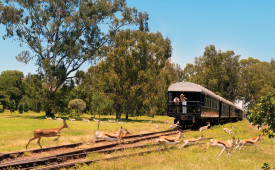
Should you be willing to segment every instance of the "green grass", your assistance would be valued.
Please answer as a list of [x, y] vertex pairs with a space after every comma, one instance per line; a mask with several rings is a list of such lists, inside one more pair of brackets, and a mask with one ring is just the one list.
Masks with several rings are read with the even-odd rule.
[[[12, 113], [7, 111], [0, 114], [0, 152], [7, 152], [11, 151], [24, 150], [27, 143], [29, 139], [33, 137], [33, 131], [37, 129], [45, 129], [58, 127], [62, 125], [62, 121], [50, 120], [45, 119], [45, 113], [37, 113], [31, 112], [22, 114], [16, 113], [18, 112]], [[115, 116], [102, 116], [103, 120], [107, 122], [107, 123], [101, 123], [99, 131], [105, 131], [110, 132], [117, 131], [121, 125], [128, 130], [132, 135], [136, 134], [152, 132], [157, 131], [154, 127], [154, 125], [161, 124], [159, 130], [164, 130], [168, 129], [169, 125], [164, 123], [164, 121], [168, 120], [172, 121], [172, 118], [168, 117], [161, 116], [157, 116], [154, 118], [144, 116], [136, 117], [131, 117], [127, 120], [122, 119], [123, 123], [109, 123], [108, 124], [108, 119], [115, 119]], [[61, 132], [62, 136], [60, 137], [58, 141], [53, 141], [56, 137], [48, 138], [41, 138], [41, 144], [43, 147], [47, 147], [80, 142], [88, 143], [97, 130], [98, 123], [93, 121], [88, 122], [80, 121], [72, 121], [67, 120], [67, 124], [69, 125], [70, 129], [63, 129]], [[28, 149], [34, 149], [39, 147], [36, 139], [29, 144]], [[83, 115], [81, 116], [87, 119], [92, 117], [89, 115]], [[67, 119], [69, 117], [56, 115], [56, 117], [61, 117]], [[147, 123], [152, 120], [152, 124]]]
[[[102, 161], [91, 165], [77, 166], [77, 169], [165, 169], [224, 169], [260, 169], [266, 163], [273, 169], [275, 169], [275, 144], [274, 139], [270, 139], [264, 135], [264, 144], [258, 143], [263, 149], [263, 151], [257, 150], [255, 153], [255, 148], [250, 146], [244, 146], [240, 152], [236, 151], [235, 153], [231, 152], [231, 158], [224, 152], [218, 159], [217, 156], [222, 148], [210, 147], [208, 151], [204, 150], [209, 139], [202, 141], [202, 148], [198, 145], [186, 147], [179, 150], [175, 147], [170, 146], [168, 151], [164, 151], [160, 153], [153, 153], [140, 156], [136, 156], [124, 158], [113, 161]], [[32, 131], [39, 128], [51, 128], [60, 126], [62, 122], [54, 120], [46, 120], [43, 113], [27, 113], [22, 114], [5, 112], [0, 114], [0, 152], [23, 150], [28, 141], [33, 136]], [[62, 130], [62, 135], [58, 141], [53, 141], [54, 138], [42, 138], [41, 143], [43, 147], [47, 147], [79, 142], [90, 142], [90, 139], [94, 134], [97, 129], [97, 122], [93, 122], [74, 121], [76, 122], [66, 121], [71, 128]], [[168, 130], [169, 124], [163, 123], [167, 120], [172, 121], [172, 118], [165, 116], [157, 116], [153, 118], [143, 116], [132, 118], [131, 116], [129, 121], [121, 120], [126, 122], [122, 124], [116, 123], [102, 123], [100, 127], [100, 131], [106, 131], [110, 132], [118, 130], [121, 125], [129, 130], [132, 134], [137, 134], [157, 131], [153, 126], [160, 123], [160, 130]], [[213, 126], [209, 130], [203, 131], [204, 138], [214, 138], [223, 140], [227, 140], [231, 137], [221, 129], [228, 128], [234, 127], [233, 131], [236, 138], [244, 139], [253, 136], [259, 135], [260, 131], [251, 126], [247, 121], [236, 122], [223, 125]], [[146, 148], [125, 150], [106, 155], [90, 154], [87, 158], [91, 160], [103, 158], [123, 154], [155, 149], [158, 147], [148, 144]], [[185, 133], [186, 138], [192, 138], [201, 136], [197, 130]], [[29, 149], [40, 148], [34, 140], [29, 146]], [[103, 116], [103, 120], [114, 119], [114, 116]], [[90, 118], [88, 114], [81, 117]], [[152, 124], [147, 123], [152, 120]]]
[[[179, 150], [174, 146], [170, 146], [168, 151], [163, 151], [160, 153], [153, 153], [141, 156], [136, 156], [115, 160], [117, 161], [103, 161], [89, 165], [79, 166], [76, 168], [81, 169], [146, 169], [167, 169], [171, 170], [184, 169], [206, 169], [204, 170], [213, 169], [226, 169], [230, 170], [235, 169], [261, 169], [266, 162], [273, 170], [275, 167], [275, 154], [274, 139], [270, 139], [264, 136], [264, 143], [257, 143], [263, 148], [263, 152], [259, 150], [255, 151], [255, 148], [250, 146], [244, 146], [241, 151], [231, 152], [231, 157], [230, 159], [225, 151], [218, 159], [217, 157], [221, 150], [221, 148], [215, 147], [210, 147], [208, 151], [205, 151], [206, 144], [210, 141], [208, 139], [201, 141], [202, 147], [196, 145], [183, 148]], [[248, 121], [241, 121], [243, 122], [232, 123], [211, 127], [211, 130], [203, 131], [204, 138], [214, 138], [224, 140], [226, 140], [230, 138], [229, 134], [225, 133], [223, 130], [224, 127], [231, 128], [231, 125], [234, 126], [235, 137], [242, 139], [254, 136], [259, 135], [260, 131], [249, 125]], [[152, 146], [148, 145], [148, 147], [141, 149], [126, 150], [122, 152], [117, 152], [105, 156], [116, 156], [121, 154], [130, 153], [146, 150], [157, 149], [157, 146]], [[191, 138], [200, 136], [200, 132], [195, 131], [185, 133], [186, 138]]]

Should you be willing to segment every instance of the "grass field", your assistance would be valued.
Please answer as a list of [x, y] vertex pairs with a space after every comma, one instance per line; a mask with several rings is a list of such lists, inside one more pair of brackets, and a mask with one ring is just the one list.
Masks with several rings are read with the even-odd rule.
[[[153, 153], [141, 156], [135, 156], [121, 159], [114, 161], [103, 161], [87, 166], [78, 166], [77, 169], [231, 169], [261, 169], [266, 162], [271, 169], [275, 169], [275, 144], [274, 140], [264, 136], [264, 143], [258, 143], [264, 151], [257, 150], [253, 147], [245, 145], [241, 151], [231, 152], [231, 158], [229, 158], [225, 152], [217, 159], [217, 155], [221, 152], [221, 148], [215, 147], [210, 147], [208, 151], [205, 151], [206, 144], [209, 140], [202, 141], [202, 147], [196, 145], [183, 148], [179, 150], [174, 146], [170, 146], [168, 151], [163, 151], [160, 153]], [[24, 150], [25, 146], [29, 139], [33, 136], [32, 131], [39, 128], [51, 128], [61, 126], [62, 122], [54, 120], [46, 120], [43, 113], [34, 113], [22, 114], [5, 112], [0, 115], [0, 152], [6, 152], [20, 150]], [[67, 121], [70, 128], [62, 130], [62, 135], [58, 141], [53, 141], [54, 138], [42, 138], [41, 143], [43, 147], [55, 146], [65, 144], [80, 142], [88, 142], [97, 129], [97, 122], [89, 122], [77, 121], [73, 122]], [[170, 124], [164, 124], [166, 120], [172, 121], [172, 118], [164, 116], [157, 116], [153, 118], [143, 116], [132, 118], [131, 116], [129, 121], [121, 120], [125, 123], [102, 123], [99, 130], [112, 132], [117, 130], [121, 125], [133, 134], [145, 133], [149, 132], [158, 131], [153, 126], [160, 124], [159, 130], [167, 130]], [[213, 126], [209, 130], [203, 131], [204, 138], [214, 138], [223, 140], [227, 140], [231, 137], [221, 129], [224, 127], [230, 128], [234, 126], [235, 137], [242, 139], [260, 134], [260, 131], [251, 126], [247, 121], [226, 124], [225, 125]], [[98, 159], [128, 153], [132, 153], [146, 150], [157, 149], [157, 146], [148, 145], [148, 147], [141, 149], [135, 149], [127, 150], [106, 155], [101, 155], [93, 154], [89, 155], [89, 159]], [[201, 136], [197, 130], [185, 133], [186, 138], [192, 138]], [[39, 148], [38, 144], [34, 141], [29, 146], [30, 149]], [[103, 120], [114, 119], [114, 116], [105, 116]], [[84, 115], [85, 118], [91, 118], [88, 115]], [[152, 124], [147, 123], [152, 120]]]

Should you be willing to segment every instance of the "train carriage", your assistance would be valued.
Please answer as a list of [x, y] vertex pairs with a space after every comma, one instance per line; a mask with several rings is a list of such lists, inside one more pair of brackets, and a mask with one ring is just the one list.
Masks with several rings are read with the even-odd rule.
[[181, 125], [199, 125], [203, 124], [207, 122], [211, 122], [211, 124], [219, 124], [220, 122], [231, 121], [236, 121], [242, 118], [242, 111], [238, 108], [231, 102], [225, 99], [200, 85], [194, 83], [188, 82], [179, 82], [173, 84], [169, 86], [168, 90], [167, 111], [167, 115], [175, 118], [175, 123], [180, 121]]

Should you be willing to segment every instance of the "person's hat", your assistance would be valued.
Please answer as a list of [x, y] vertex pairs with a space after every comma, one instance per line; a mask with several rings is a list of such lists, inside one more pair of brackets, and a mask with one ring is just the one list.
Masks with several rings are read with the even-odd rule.
[[185, 95], [181, 94], [180, 97], [181, 99], [185, 99], [186, 101], [187, 98], [183, 96]]

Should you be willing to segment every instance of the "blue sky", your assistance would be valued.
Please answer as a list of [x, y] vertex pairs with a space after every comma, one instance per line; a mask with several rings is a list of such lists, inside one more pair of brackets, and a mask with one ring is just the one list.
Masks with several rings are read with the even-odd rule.
[[[259, 59], [261, 61], [266, 61], [270, 62], [271, 58], [275, 58], [275, 0], [187, 0], [128, 0], [128, 6], [135, 6], [138, 10], [148, 12], [149, 16], [149, 27], [151, 32], [160, 32], [171, 40], [173, 49], [172, 61], [184, 67], [187, 63], [192, 63], [194, 58], [202, 55], [205, 47], [211, 44], [215, 45], [217, 50], [225, 51], [229, 50], [233, 50], [236, 54], [241, 55], [241, 59], [251, 57]], [[33, 62], [26, 65], [15, 60], [16, 55], [27, 47], [19, 47], [18, 42], [14, 42], [10, 39], [6, 40], [1, 39], [4, 29], [0, 25], [0, 72], [7, 70], [16, 70], [23, 71], [25, 75], [30, 72], [34, 74], [37, 68]], [[87, 64], [80, 68], [86, 71], [89, 65]]]

